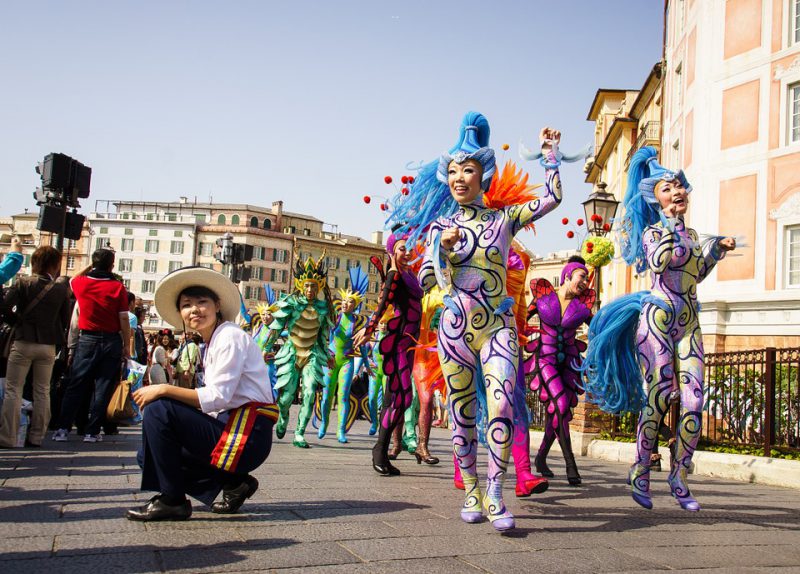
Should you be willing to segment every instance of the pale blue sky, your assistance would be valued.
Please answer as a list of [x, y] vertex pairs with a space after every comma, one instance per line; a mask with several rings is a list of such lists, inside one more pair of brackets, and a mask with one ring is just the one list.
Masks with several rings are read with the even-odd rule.
[[[450, 1], [313, 0], [229, 2], [1, 1], [0, 6], [0, 135], [0, 215], [36, 208], [31, 195], [39, 180], [33, 166], [48, 152], [65, 152], [93, 168], [92, 193], [82, 212], [93, 210], [95, 199], [175, 200], [182, 195], [204, 201], [262, 204], [283, 198], [287, 210], [315, 215], [345, 232], [365, 236], [382, 226], [383, 214], [360, 200], [365, 194], [386, 194], [384, 175], [400, 176], [407, 161], [431, 160], [454, 143], [462, 114], [471, 108], [486, 115], [492, 127], [492, 143], [501, 159], [516, 158], [520, 137], [533, 148], [540, 127], [550, 125], [563, 131], [562, 150], [576, 150], [592, 140], [592, 124], [585, 119], [597, 88], [638, 88], [661, 56], [662, 0]], [[537, 254], [576, 246], [564, 237], [561, 217], [575, 217], [590, 189], [578, 164], [563, 167], [564, 202], [558, 210], [539, 224], [537, 237], [525, 232], [520, 238]], [[520, 162], [540, 182], [543, 169], [536, 164]], [[501, 143], [513, 146], [504, 155]]]

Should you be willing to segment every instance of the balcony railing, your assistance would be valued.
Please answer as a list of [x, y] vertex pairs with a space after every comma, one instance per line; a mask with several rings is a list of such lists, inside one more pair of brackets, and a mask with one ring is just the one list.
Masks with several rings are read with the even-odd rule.
[[629, 164], [632, 157], [640, 148], [650, 145], [660, 147], [660, 122], [656, 121], [649, 121], [642, 127], [636, 140], [632, 146], [626, 158], [626, 168]]

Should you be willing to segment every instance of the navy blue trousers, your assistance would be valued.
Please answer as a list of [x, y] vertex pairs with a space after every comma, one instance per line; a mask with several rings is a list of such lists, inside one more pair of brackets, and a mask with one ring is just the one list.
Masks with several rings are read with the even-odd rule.
[[160, 492], [170, 497], [182, 498], [187, 494], [208, 505], [212, 503], [225, 485], [235, 486], [241, 483], [247, 474], [260, 466], [267, 458], [271, 450], [273, 421], [263, 416], [257, 417], [238, 463], [235, 473], [223, 471], [211, 465], [211, 454], [223, 433], [229, 413], [222, 413], [218, 418], [214, 418], [185, 403], [171, 399], [163, 398], [146, 405], [143, 414], [143, 439], [140, 461], [143, 470], [141, 490]]

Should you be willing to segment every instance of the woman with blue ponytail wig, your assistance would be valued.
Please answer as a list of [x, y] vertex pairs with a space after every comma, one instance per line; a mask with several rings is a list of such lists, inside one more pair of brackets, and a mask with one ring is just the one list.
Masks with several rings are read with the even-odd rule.
[[688, 489], [685, 478], [702, 429], [704, 351], [698, 317], [697, 286], [724, 256], [737, 246], [733, 237], [718, 237], [702, 245], [695, 230], [686, 227], [684, 220], [691, 188], [682, 170], [675, 173], [659, 165], [654, 147], [644, 147], [631, 158], [621, 226], [623, 258], [640, 273], [649, 268], [652, 276], [652, 290], [623, 296], [602, 308], [591, 322], [587, 352], [583, 367], [588, 398], [607, 412], [640, 411], [637, 432], [637, 457], [627, 476], [633, 499], [644, 508], [653, 508], [649, 490], [651, 453], [658, 440], [658, 430], [671, 402], [679, 401], [681, 408], [677, 429], [676, 446], [668, 481], [672, 495], [684, 510], [698, 511], [700, 506]]
[[[554, 209], [561, 202], [561, 188], [556, 155], [561, 132], [545, 127], [541, 133], [542, 149], [547, 159], [545, 191], [541, 196], [519, 204], [497, 209], [485, 207], [483, 194], [489, 187], [496, 170], [494, 152], [489, 146], [489, 123], [480, 113], [468, 112], [462, 121], [458, 143], [433, 164], [422, 169], [430, 195], [421, 198], [415, 213], [407, 212], [417, 229], [427, 229], [427, 238], [419, 278], [424, 290], [429, 291], [438, 285], [446, 293], [437, 336], [439, 358], [448, 393], [453, 426], [453, 450], [465, 486], [465, 500], [460, 517], [468, 523], [481, 522], [484, 509], [496, 531], [514, 529], [514, 518], [504, 504], [502, 491], [512, 445], [514, 424], [513, 400], [520, 354], [516, 324], [512, 307], [514, 300], [506, 293], [507, 260], [512, 239], [524, 227]], [[477, 477], [476, 390], [478, 385], [485, 385], [487, 402], [487, 421], [486, 436], [489, 454], [486, 490], [482, 496]], [[444, 266], [449, 268], [449, 281], [445, 280]]]

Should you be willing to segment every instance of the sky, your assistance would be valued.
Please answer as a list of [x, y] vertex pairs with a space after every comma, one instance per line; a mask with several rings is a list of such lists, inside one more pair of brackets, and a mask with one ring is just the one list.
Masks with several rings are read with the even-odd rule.
[[[462, 114], [473, 109], [488, 117], [498, 160], [514, 159], [540, 183], [544, 168], [518, 158], [519, 142], [536, 149], [539, 130], [546, 125], [563, 131], [561, 149], [569, 154], [593, 141], [593, 123], [585, 119], [598, 88], [638, 89], [662, 54], [662, 0], [531, 0], [482, 2], [471, 0], [380, 0], [204, 1], [0, 1], [0, 216], [36, 209], [32, 194], [40, 181], [33, 168], [49, 151], [67, 154], [93, 168], [91, 198], [82, 201], [84, 214], [95, 210], [95, 200], [191, 200], [264, 205], [282, 198], [285, 210], [317, 216], [345, 233], [366, 237], [384, 226], [379, 198], [365, 206], [361, 197], [388, 195], [397, 191], [382, 181], [387, 174], [399, 180], [409, 162], [431, 161], [455, 143]], [[537, 255], [579, 246], [566, 238], [561, 217], [577, 218], [591, 189], [578, 163], [562, 166], [563, 205], [519, 238]]]

